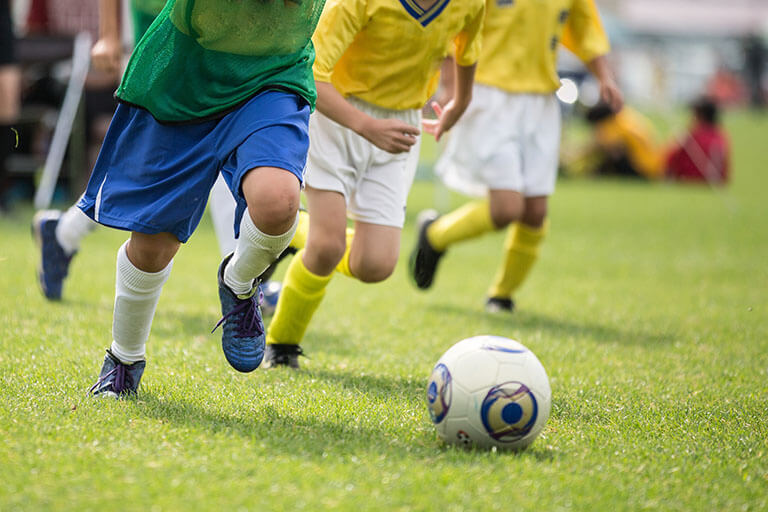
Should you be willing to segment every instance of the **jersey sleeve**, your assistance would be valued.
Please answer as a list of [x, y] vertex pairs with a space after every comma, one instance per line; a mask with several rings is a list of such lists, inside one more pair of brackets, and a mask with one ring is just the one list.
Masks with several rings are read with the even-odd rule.
[[481, 47], [481, 36], [485, 14], [485, 5], [484, 2], [482, 6], [478, 11], [454, 40], [454, 50], [453, 54], [458, 65], [463, 66], [470, 66], [476, 63], [479, 59]]
[[562, 41], [563, 45], [575, 54], [582, 62], [587, 63], [598, 57], [607, 54], [610, 50], [610, 44], [601, 21], [598, 11], [593, 0], [575, 0], [565, 26]]
[[331, 82], [331, 78], [335, 65], [360, 31], [364, 26], [367, 20], [367, 0], [328, 0], [325, 6], [313, 36], [313, 40], [316, 54], [313, 69], [315, 80], [323, 82]]

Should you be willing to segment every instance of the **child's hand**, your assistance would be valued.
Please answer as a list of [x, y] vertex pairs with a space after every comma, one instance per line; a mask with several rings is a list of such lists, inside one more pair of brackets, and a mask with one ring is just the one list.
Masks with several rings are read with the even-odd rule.
[[361, 134], [368, 140], [379, 148], [391, 153], [397, 153], [408, 152], [417, 141], [416, 137], [421, 133], [419, 129], [398, 119], [379, 119], [371, 118], [364, 128]]
[[623, 95], [616, 82], [611, 78], [600, 81], [600, 96], [603, 101], [610, 106], [614, 113], [618, 113], [623, 107]]
[[92, 63], [95, 70], [111, 73], [118, 74], [120, 71], [122, 56], [122, 46], [118, 38], [100, 38], [94, 45], [91, 51]]
[[437, 116], [437, 119], [428, 119], [422, 120], [422, 127], [425, 132], [433, 135], [438, 142], [441, 136], [446, 132], [458, 121], [465, 109], [466, 108], [459, 108], [452, 99], [446, 105], [444, 109], [435, 100], [430, 105]]

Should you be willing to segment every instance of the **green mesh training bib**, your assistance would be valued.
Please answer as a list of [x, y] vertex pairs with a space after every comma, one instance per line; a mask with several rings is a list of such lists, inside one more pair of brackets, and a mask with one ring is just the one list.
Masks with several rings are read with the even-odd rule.
[[166, 3], [166, 0], [131, 0], [130, 4], [132, 9], [141, 11], [148, 14], [155, 16], [162, 10]]
[[133, 22], [134, 36], [134, 42], [137, 44], [151, 25], [155, 18], [161, 11], [165, 4], [165, 0], [131, 0], [130, 5]]
[[146, 109], [160, 122], [186, 122], [212, 118], [223, 115], [261, 90], [272, 88], [288, 89], [302, 96], [313, 106], [316, 98], [312, 69], [314, 54], [311, 38], [325, 0], [169, 0], [156, 20], [136, 46], [116, 94], [120, 100]]

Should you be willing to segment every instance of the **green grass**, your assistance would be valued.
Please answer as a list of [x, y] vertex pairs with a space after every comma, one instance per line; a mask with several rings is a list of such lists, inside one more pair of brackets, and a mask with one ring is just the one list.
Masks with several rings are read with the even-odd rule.
[[[552, 228], [536, 270], [517, 297], [519, 309], [512, 317], [489, 316], [481, 311], [484, 293], [500, 256], [500, 233], [451, 249], [432, 292], [419, 294], [407, 282], [404, 259], [389, 282], [370, 286], [336, 277], [307, 334], [303, 371], [259, 371], [244, 376], [230, 369], [221, 354], [218, 334], [208, 334], [219, 316], [215, 285], [218, 249], [207, 219], [179, 256], [162, 296], [148, 347], [148, 363], [139, 400], [88, 400], [85, 391], [94, 380], [110, 338], [115, 253], [126, 234], [103, 229], [88, 237], [74, 262], [63, 303], [47, 303], [34, 283], [35, 251], [28, 232], [29, 208], [0, 224], [0, 510], [320, 510], [742, 510], [768, 510], [768, 319], [767, 119], [737, 114], [728, 119], [734, 142], [735, 180], [727, 190], [615, 181], [562, 181], [551, 205]], [[548, 370], [553, 390], [553, 413], [541, 437], [522, 454], [467, 451], [444, 446], [437, 438], [424, 406], [425, 382], [434, 362], [453, 342], [482, 332], [517, 338], [534, 351]], [[437, 197], [444, 206], [455, 200], [420, 182], [413, 191], [403, 245], [406, 254], [413, 242], [414, 215]]]

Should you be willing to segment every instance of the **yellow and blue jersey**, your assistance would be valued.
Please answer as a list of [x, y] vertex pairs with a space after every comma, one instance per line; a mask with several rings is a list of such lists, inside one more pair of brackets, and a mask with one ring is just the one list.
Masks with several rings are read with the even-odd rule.
[[344, 96], [352, 95], [377, 106], [396, 110], [421, 108], [437, 88], [441, 63], [449, 53], [453, 52], [459, 65], [470, 66], [476, 62], [480, 53], [480, 40], [484, 11], [484, 0], [439, 0], [430, 8], [425, 10], [412, 0], [328, 0], [313, 37], [316, 53], [314, 76], [317, 81], [330, 82]]
[[596, 7], [593, 0], [487, 0], [485, 24], [483, 31], [483, 43], [476, 76], [477, 82], [499, 88], [512, 93], [552, 93], [560, 87], [557, 71], [557, 45], [562, 44], [586, 63], [609, 52], [610, 46]]

